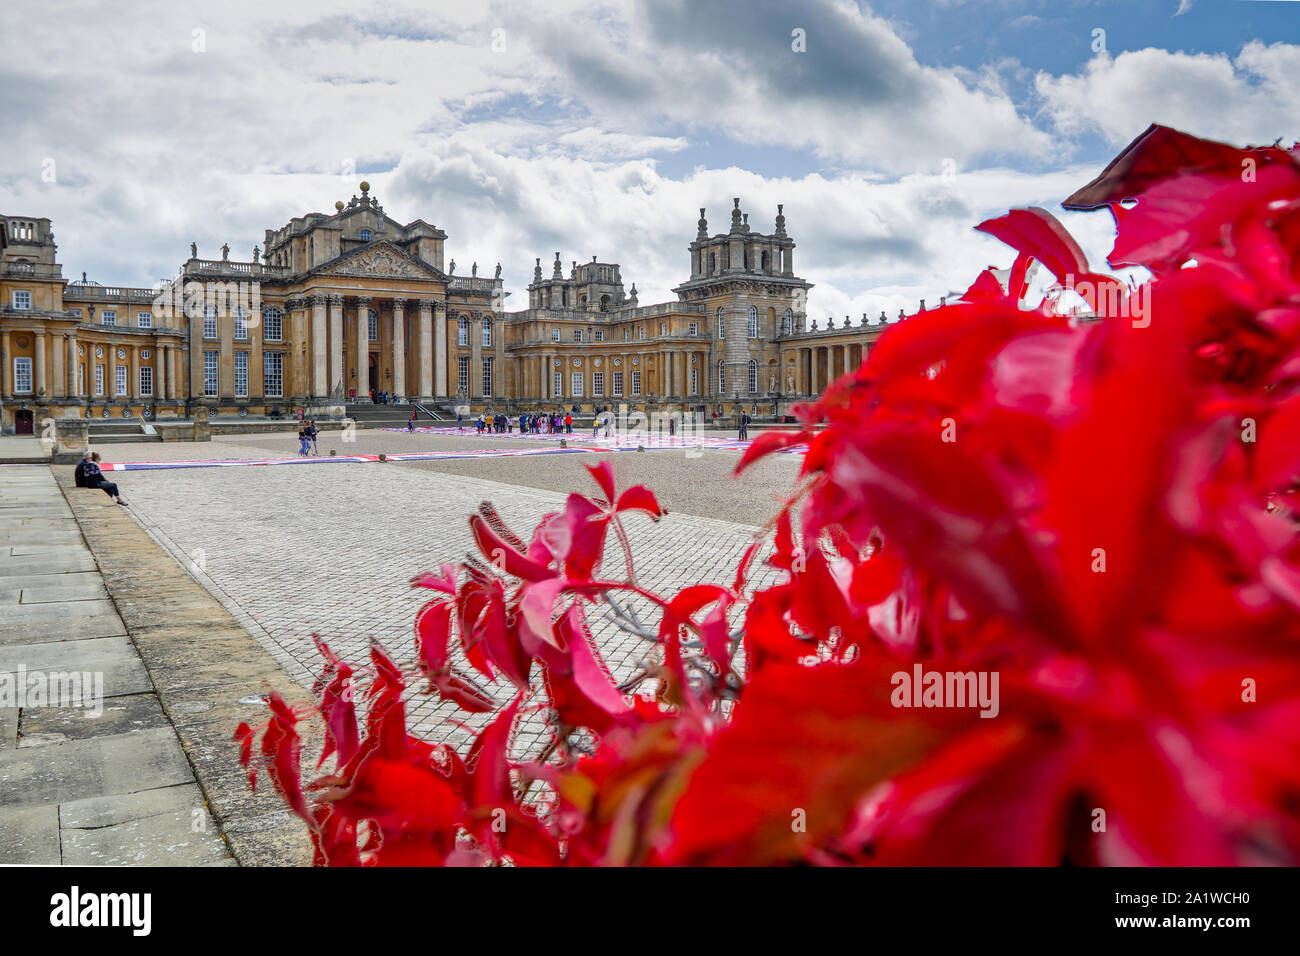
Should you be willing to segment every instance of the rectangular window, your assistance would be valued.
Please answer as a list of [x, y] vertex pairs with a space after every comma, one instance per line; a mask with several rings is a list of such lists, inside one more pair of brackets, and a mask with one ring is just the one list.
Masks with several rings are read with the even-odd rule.
[[594, 333], [595, 341], [600, 342], [604, 341], [604, 329], [597, 329]]
[[612, 374], [612, 395], [615, 397], [621, 397], [623, 394], [623, 371], [614, 371]]
[[29, 357], [14, 357], [14, 372], [15, 392], [26, 393], [33, 392], [33, 360]]
[[582, 371], [572, 372], [571, 382], [572, 380], [572, 396], [579, 397], [583, 395], [583, 388], [584, 384]]
[[31, 292], [24, 290], [14, 290], [12, 296], [12, 305], [15, 310], [30, 310], [32, 307]]
[[561, 342], [561, 330], [557, 328], [551, 329], [551, 338], [553, 342]]
[[115, 366], [115, 396], [121, 397], [127, 395], [128, 372], [128, 366], [122, 365]]
[[758, 372], [756, 363], [751, 360], [749, 367], [749, 392], [753, 394], [758, 392]]
[[283, 387], [283, 354], [277, 352], [273, 353], [269, 352], [263, 354], [264, 366], [264, 394], [268, 397], [282, 397]]
[[458, 359], [458, 393], [465, 395], [469, 394], [469, 356], [460, 356]]
[[698, 370], [693, 367], [690, 371], [690, 392], [693, 396], [699, 394], [698, 381]]
[[281, 340], [282, 336], [282, 312], [278, 309], [268, 309], [263, 312], [264, 338], [271, 340]]
[[631, 374], [631, 393], [633, 396], [637, 396], [641, 395], [641, 372], [638, 370], [633, 370]]
[[581, 329], [575, 329], [573, 335], [574, 333], [574, 341], [579, 343], [583, 341], [583, 333]]
[[234, 338], [237, 340], [247, 340], [248, 336], [247, 319], [247, 315], [244, 308], [240, 307], [235, 310], [234, 325]]
[[660, 322], [660, 335], [663, 336], [667, 334], [667, 326], [665, 322]]
[[630, 327], [624, 329], [624, 341], [630, 341], [631, 335], [631, 331]]
[[101, 325], [106, 326], [115, 327], [117, 323], [116, 321], [117, 317], [115, 311], [106, 310], [106, 311], [101, 312]]
[[248, 397], [248, 352], [235, 352], [234, 359], [235, 397]]
[[493, 359], [485, 357], [482, 361], [482, 395], [489, 396], [493, 394]]
[[492, 327], [490, 322], [486, 320], [482, 322], [482, 347], [490, 347], [492, 344]]
[[689, 336], [698, 336], [698, 323], [692, 321], [689, 325]]
[[593, 381], [592, 392], [593, 396], [599, 397], [604, 395], [604, 372], [593, 372]]
[[205, 306], [204, 313], [203, 338], [214, 339], [218, 337], [217, 322], [217, 311], [215, 306]]
[[556, 371], [553, 376], [553, 388], [552, 397], [558, 398], [562, 396], [563, 389], [562, 372]]
[[140, 328], [152, 328], [153, 325], [152, 320], [152, 312], [146, 312], [142, 311], [137, 313], [137, 326]]
[[204, 396], [213, 397], [218, 395], [218, 367], [219, 353], [215, 351], [205, 351], [203, 355], [204, 359]]
[[369, 341], [378, 341], [379, 337], [378, 324], [378, 315], [377, 310], [368, 310], [368, 337]]
[[95, 393], [98, 397], [104, 395], [105, 379], [105, 366], [100, 363], [95, 366]]
[[469, 332], [468, 320], [462, 317], [458, 322], [458, 346], [468, 346], [469, 342], [468, 340]]
[[153, 368], [149, 366], [141, 366], [139, 370], [140, 380], [140, 394], [144, 397], [153, 397]]
[[646, 338], [645, 327], [640, 325], [638, 328], [638, 338], [643, 341]]

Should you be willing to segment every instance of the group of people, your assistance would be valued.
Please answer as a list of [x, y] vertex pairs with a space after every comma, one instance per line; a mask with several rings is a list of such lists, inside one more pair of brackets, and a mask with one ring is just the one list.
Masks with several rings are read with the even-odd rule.
[[126, 502], [121, 498], [117, 484], [109, 481], [105, 478], [99, 466], [102, 456], [97, 452], [87, 451], [74, 471], [74, 480], [77, 487], [97, 488], [102, 490], [119, 505], [126, 506]]
[[373, 404], [382, 405], [386, 405], [393, 404], [392, 395], [386, 391], [371, 389], [370, 394], [371, 400]]
[[317, 445], [318, 429], [314, 421], [309, 419], [304, 422], [298, 433], [299, 447], [299, 457], [306, 457], [312, 454], [319, 455]]

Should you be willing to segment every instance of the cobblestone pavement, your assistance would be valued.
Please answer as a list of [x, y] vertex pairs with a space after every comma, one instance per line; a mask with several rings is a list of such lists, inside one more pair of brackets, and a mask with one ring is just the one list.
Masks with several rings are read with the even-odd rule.
[[[125, 474], [130, 513], [204, 584], [259, 641], [294, 680], [309, 687], [320, 666], [310, 635], [318, 632], [350, 663], [364, 663], [371, 639], [378, 640], [406, 665], [413, 657], [412, 623], [416, 610], [430, 594], [408, 587], [411, 576], [463, 557], [473, 547], [467, 520], [480, 501], [491, 501], [510, 525], [526, 539], [542, 513], [562, 508], [564, 493], [478, 476], [444, 474], [430, 469], [384, 463], [360, 463], [327, 468], [256, 467], [153, 471]], [[656, 524], [638, 513], [628, 520], [638, 576], [648, 587], [668, 593], [701, 580], [729, 584], [740, 556], [755, 537], [755, 525], [673, 513]], [[462, 744], [467, 736], [455, 721], [477, 728], [484, 721], [412, 690], [412, 727], [428, 738]], [[648, 645], [600, 617], [592, 620], [595, 638], [617, 680], [634, 674]], [[726, 482], [737, 456], [715, 452], [693, 461], [716, 482]], [[575, 459], [595, 463], [599, 455], [566, 456], [573, 474], [566, 488], [592, 493], [596, 487]], [[176, 458], [194, 457], [203, 445], [123, 446], [123, 451], [167, 449]], [[522, 722], [520, 749], [536, 746], [541, 728], [536, 719]], [[760, 564], [750, 582], [757, 588], [772, 582], [773, 572]], [[635, 458], [680, 462], [679, 456], [664, 451]], [[622, 567], [612, 535], [609, 570]], [[467, 440], [423, 437], [422, 447]], [[235, 441], [227, 439], [217, 457], [231, 456]], [[509, 689], [496, 687], [496, 698], [505, 704]], [[237, 436], [240, 443], [267, 436]]]

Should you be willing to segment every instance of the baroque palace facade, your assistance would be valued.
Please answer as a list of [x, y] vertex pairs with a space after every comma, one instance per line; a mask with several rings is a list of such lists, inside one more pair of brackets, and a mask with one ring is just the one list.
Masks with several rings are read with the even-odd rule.
[[270, 231], [250, 261], [199, 258], [194, 245], [176, 280], [155, 288], [111, 287], [63, 278], [49, 219], [0, 216], [0, 430], [8, 434], [36, 431], [47, 418], [184, 418], [199, 403], [219, 415], [279, 415], [301, 406], [319, 415], [342, 403], [369, 402], [372, 390], [433, 405], [524, 409], [627, 404], [644, 410], [669, 408], [727, 417], [742, 408], [758, 416], [780, 414], [790, 403], [817, 395], [836, 377], [861, 364], [884, 319], [809, 328], [803, 307], [810, 284], [797, 275], [781, 206], [770, 235], [753, 230], [735, 198], [728, 232], [711, 235], [701, 208], [686, 281], [674, 289], [677, 301], [641, 306], [634, 285], [625, 293], [619, 263], [573, 261], [566, 276], [558, 251], [547, 278], [537, 258], [525, 310], [507, 311], [499, 263], [493, 277], [457, 275], [454, 258], [444, 264], [446, 233], [419, 219], [403, 225], [388, 216], [363, 181], [360, 196], [336, 204], [334, 215], [311, 213]]

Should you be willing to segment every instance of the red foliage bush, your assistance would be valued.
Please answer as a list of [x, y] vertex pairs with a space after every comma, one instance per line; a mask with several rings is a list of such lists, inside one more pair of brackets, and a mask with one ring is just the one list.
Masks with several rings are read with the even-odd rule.
[[[1139, 288], [1095, 272], [1057, 220], [1041, 209], [1020, 209], [979, 226], [1019, 252], [1004, 284], [990, 269], [957, 302], [887, 328], [862, 366], [801, 414], [802, 430], [759, 435], [737, 469], [788, 444], [808, 443], [799, 490], [780, 513], [769, 562], [784, 573], [776, 586], [747, 593], [751, 547], [732, 582], [657, 596], [636, 582], [621, 517], [631, 510], [660, 515], [655, 495], [640, 486], [617, 493], [607, 462], [591, 469], [599, 495], [572, 495], [523, 542], [486, 509], [470, 521], [482, 556], [416, 580], [434, 593], [415, 621], [419, 667], [434, 692], [472, 712], [497, 709], [489, 692], [450, 665], [453, 640], [484, 681], [512, 687], [514, 695], [464, 756], [406, 732], [399, 667], [376, 646], [365, 729], [358, 731], [349, 665], [330, 654], [317, 692], [335, 772], [303, 787], [295, 713], [276, 697], [261, 737], [240, 726], [245, 761], [264, 771], [311, 831], [318, 863], [711, 864], [844, 863], [921, 864], [1240, 864], [1300, 859], [1300, 553], [1292, 511], [1300, 469], [1300, 151], [1238, 149], [1153, 126], [1065, 206], [1111, 209], [1119, 231], [1110, 264], [1146, 266], [1153, 278]], [[658, 608], [652, 697], [614, 684], [587, 630], [589, 610], [630, 594]], [[927, 676], [910, 692], [902, 679], [934, 672], [996, 678], [994, 708], [955, 706]], [[555, 741], [545, 761], [511, 758], [511, 730], [523, 707], [545, 713]], [[1024, 301], [1033, 260], [1054, 274], [1059, 286], [1033, 307]], [[1097, 321], [1070, 316], [1062, 286], [1086, 299]], [[625, 554], [604, 561], [611, 530]], [[540, 803], [522, 797], [531, 782], [549, 797]]]

